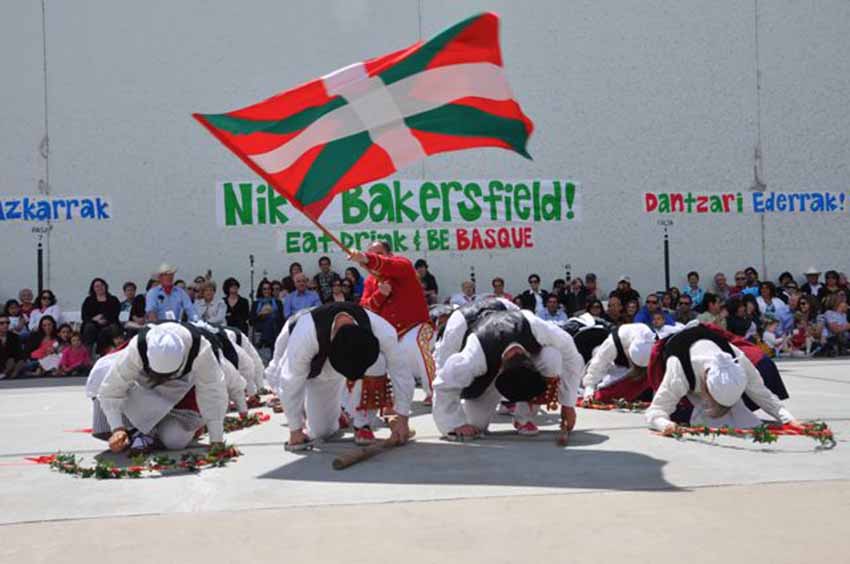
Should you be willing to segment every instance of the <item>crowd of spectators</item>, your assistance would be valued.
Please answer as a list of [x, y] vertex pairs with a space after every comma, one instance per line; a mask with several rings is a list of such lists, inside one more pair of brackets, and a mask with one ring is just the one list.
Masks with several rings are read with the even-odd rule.
[[[31, 289], [20, 290], [18, 298], [8, 300], [0, 313], [0, 378], [28, 376], [85, 374], [95, 358], [124, 343], [147, 322], [162, 320], [203, 321], [211, 325], [234, 327], [251, 334], [262, 355], [267, 356], [286, 320], [298, 311], [331, 301], [360, 302], [365, 278], [352, 266], [338, 274], [327, 256], [318, 259], [318, 272], [310, 278], [297, 262], [290, 265], [287, 275], [278, 280], [262, 278], [250, 302], [236, 277], [224, 279], [220, 294], [210, 272], [195, 277], [191, 284], [175, 279], [176, 269], [164, 264], [146, 282], [144, 292], [139, 292], [135, 281], [122, 284], [123, 299], [112, 294], [106, 279], [93, 278], [77, 319], [67, 323], [52, 291], [44, 288], [36, 299]], [[792, 274], [784, 271], [776, 281], [761, 280], [755, 267], [736, 272], [731, 286], [723, 273], [714, 274], [709, 285], [703, 285], [699, 272], [688, 272], [686, 286], [648, 293], [643, 299], [628, 276], [620, 276], [615, 288], [605, 294], [597, 285], [597, 277], [591, 272], [582, 277], [555, 280], [547, 290], [538, 274], [527, 276], [528, 288], [514, 294], [506, 291], [504, 278], [492, 278], [490, 292], [478, 293], [475, 280], [464, 280], [458, 293], [446, 295], [442, 302], [460, 306], [487, 297], [505, 298], [555, 324], [587, 312], [614, 325], [640, 322], [660, 331], [665, 325], [686, 324], [694, 320], [712, 323], [759, 344], [772, 356], [834, 356], [847, 354], [850, 343], [850, 318], [848, 314], [848, 280], [844, 274], [830, 269], [821, 281], [821, 272], [811, 267], [803, 274], [800, 285]], [[439, 285], [424, 259], [414, 262], [429, 304], [441, 303]]]

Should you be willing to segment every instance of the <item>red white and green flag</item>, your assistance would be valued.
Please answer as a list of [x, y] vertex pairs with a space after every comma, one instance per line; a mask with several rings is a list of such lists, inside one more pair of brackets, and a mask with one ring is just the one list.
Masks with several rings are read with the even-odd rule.
[[499, 19], [495, 14], [486, 13], [461, 21], [425, 43], [420, 42], [402, 50], [354, 64], [250, 106], [223, 114], [193, 114], [196, 119], [267, 182], [309, 216], [317, 219], [337, 193], [390, 175], [400, 168], [433, 154], [478, 147], [502, 147], [530, 158], [526, 146], [534, 125], [516, 102], [503, 71], [498, 33]]

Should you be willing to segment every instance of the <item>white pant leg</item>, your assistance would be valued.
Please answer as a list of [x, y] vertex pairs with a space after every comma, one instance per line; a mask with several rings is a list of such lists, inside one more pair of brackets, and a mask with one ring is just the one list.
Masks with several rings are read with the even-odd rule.
[[188, 447], [194, 438], [195, 434], [202, 423], [199, 416], [197, 419], [198, 425], [196, 428], [189, 418], [176, 417], [170, 413], [158, 423], [156, 427], [155, 432], [160, 441], [167, 450], [182, 450]]
[[539, 406], [533, 406], [527, 402], [516, 402], [513, 417], [514, 421], [521, 425], [522, 425], [530, 421], [534, 423], [534, 419], [539, 410]]
[[[407, 332], [400, 340], [400, 345], [407, 363], [411, 370], [415, 379], [420, 383], [427, 397], [432, 395], [431, 384], [431, 380], [434, 376], [435, 365], [433, 360], [433, 356], [430, 350], [430, 336], [433, 331], [429, 325], [425, 324], [420, 324]], [[421, 332], [428, 332], [422, 336], [423, 342], [421, 348], [419, 341]], [[429, 378], [429, 363], [431, 366], [431, 374]]]
[[345, 380], [337, 375], [327, 375], [324, 370], [319, 376], [308, 381], [306, 385], [305, 403], [307, 435], [312, 439], [319, 439], [324, 438], [336, 432], [339, 428], [339, 420], [342, 396]]
[[467, 423], [483, 431], [487, 429], [498, 405], [501, 399], [501, 395], [498, 391], [495, 386], [491, 384], [489, 388], [479, 397], [474, 399], [467, 399], [462, 401], [463, 408], [467, 419]]

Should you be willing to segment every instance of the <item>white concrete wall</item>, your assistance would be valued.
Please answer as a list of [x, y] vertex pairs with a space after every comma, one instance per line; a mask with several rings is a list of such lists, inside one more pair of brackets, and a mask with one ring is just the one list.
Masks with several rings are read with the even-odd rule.
[[[318, 256], [282, 256], [273, 229], [221, 229], [215, 225], [215, 181], [248, 177], [245, 167], [190, 118], [191, 111], [218, 112], [240, 107], [344, 65], [409, 44], [421, 34], [426, 37], [479, 10], [492, 10], [503, 16], [502, 40], [506, 69], [518, 98], [537, 126], [530, 147], [534, 162], [497, 149], [439, 155], [398, 174], [404, 178], [573, 178], [582, 183], [582, 222], [561, 228], [536, 228], [537, 253], [437, 253], [428, 257], [444, 291], [456, 289], [474, 263], [481, 287], [494, 274], [507, 277], [509, 290], [522, 290], [528, 271], [539, 271], [547, 285], [570, 263], [573, 273], [597, 271], [606, 290], [620, 273], [631, 273], [636, 288], [653, 289], [663, 284], [660, 231], [655, 218], [642, 214], [640, 195], [645, 190], [741, 191], [752, 186], [761, 102], [762, 179], [770, 190], [847, 190], [850, 153], [850, 4], [842, 0], [760, 2], [757, 35], [755, 1], [515, 1], [379, 0], [208, 2], [202, 0], [131, 2], [79, 0], [75, 2], [47, 1], [46, 18], [50, 193], [108, 196], [116, 220], [101, 224], [56, 224], [49, 238], [49, 283], [67, 308], [77, 309], [92, 276], [103, 275], [117, 290], [126, 278], [143, 284], [148, 271], [163, 260], [178, 264], [187, 279], [211, 267], [217, 280], [233, 274], [242, 280], [247, 294], [248, 254], [257, 256], [257, 272], [280, 277], [291, 260], [302, 260], [311, 271]], [[6, 0], [0, 8], [0, 195], [35, 193], [48, 172], [37, 147], [44, 134], [41, 7], [29, 0]], [[709, 274], [761, 263], [761, 229], [757, 216], [676, 218], [672, 233], [674, 281], [691, 268]], [[771, 276], [786, 268], [799, 272], [811, 264], [847, 269], [847, 216], [766, 218], [766, 263]], [[35, 237], [26, 224], [0, 224], [3, 245], [0, 296], [5, 299], [23, 286], [35, 284]], [[756, 37], [762, 90], [756, 92]]]

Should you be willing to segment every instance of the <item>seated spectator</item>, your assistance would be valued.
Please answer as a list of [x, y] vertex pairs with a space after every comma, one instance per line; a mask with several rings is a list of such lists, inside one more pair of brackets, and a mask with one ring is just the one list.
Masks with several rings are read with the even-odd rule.
[[801, 291], [805, 294], [809, 294], [815, 298], [820, 302], [821, 295], [820, 293], [823, 287], [819, 280], [821, 272], [813, 266], [808, 268], [804, 274], [806, 281], [801, 287]]
[[713, 293], [718, 296], [723, 303], [727, 302], [731, 296], [732, 289], [728, 286], [725, 274], [720, 272], [715, 274], [713, 281], [714, 283]]
[[347, 277], [341, 282], [344, 298], [345, 296], [345, 301], [356, 303], [359, 303], [359, 299], [354, 295], [354, 288], [352, 283]]
[[824, 319], [827, 351], [830, 356], [841, 355], [847, 354], [848, 348], [848, 341], [850, 341], [850, 325], [847, 314], [848, 310], [848, 305], [846, 299], [842, 294], [834, 293], [827, 298], [826, 305], [827, 309], [824, 315]]
[[[185, 281], [179, 280], [174, 285], [184, 290], [187, 295], [193, 304], [197, 296], [196, 287], [194, 284], [190, 285], [186, 285]], [[185, 312], [184, 317], [185, 319]]]
[[112, 327], [110, 330], [101, 334], [101, 342], [98, 343], [98, 354], [103, 356], [122, 349], [127, 343], [127, 337], [122, 329], [118, 327]]
[[723, 303], [719, 296], [713, 293], [705, 292], [703, 300], [704, 312], [698, 316], [698, 320], [702, 323], [709, 323], [727, 330], [726, 311], [724, 308]]
[[59, 376], [80, 376], [87, 375], [92, 365], [91, 357], [88, 348], [84, 346], [82, 336], [77, 331], [70, 336], [70, 346], [66, 347], [62, 352], [59, 365], [55, 373]]
[[[257, 336], [259, 348], [274, 348], [275, 341], [284, 324], [284, 304], [272, 296], [272, 284], [266, 280], [260, 287], [257, 297], [252, 306], [251, 321]], [[333, 283], [339, 286], [339, 279]]]
[[27, 317], [28, 321], [31, 313], [36, 307], [34, 300], [34, 294], [32, 289], [26, 288], [19, 291], [18, 299], [20, 306], [20, 310], [23, 315]]
[[763, 330], [761, 315], [758, 304], [754, 295], [752, 294], [743, 294], [743, 301], [746, 307], [747, 316], [751, 319], [756, 326], [756, 330], [759, 335]]
[[242, 333], [247, 333], [250, 317], [250, 306], [248, 300], [239, 294], [240, 288], [239, 282], [235, 278], [231, 277], [225, 280], [223, 284], [223, 289], [225, 296], [222, 298], [226, 307], [226, 322], [227, 326], [238, 328]]
[[587, 312], [594, 317], [598, 318], [602, 318], [605, 314], [602, 302], [598, 300], [593, 300], [588, 304], [587, 308]]
[[820, 304], [820, 311], [824, 312], [828, 310], [827, 301], [830, 296], [838, 292], [840, 288], [838, 285], [839, 276], [837, 271], [833, 270], [830, 270], [825, 273], [825, 282], [824, 286], [820, 291], [818, 297]]
[[289, 271], [289, 275], [282, 279], [282, 284], [284, 289], [287, 293], [291, 293], [295, 291], [295, 275], [302, 273], [302, 268], [301, 264], [297, 262], [290, 263]]
[[760, 284], [758, 272], [754, 267], [750, 266], [745, 269], [744, 272], [747, 279], [747, 288], [754, 288], [757, 290]]
[[89, 294], [84, 301], [81, 308], [82, 330], [83, 341], [86, 346], [91, 347], [97, 342], [101, 332], [111, 325], [118, 325], [121, 305], [117, 297], [109, 293], [108, 283], [101, 278], [94, 278], [90, 284]]
[[299, 311], [321, 305], [321, 301], [317, 293], [308, 289], [308, 278], [302, 273], [297, 273], [294, 277], [294, 290], [288, 294], [284, 301], [284, 316], [287, 319]]
[[769, 314], [779, 320], [778, 336], [784, 335], [793, 326], [793, 317], [787, 305], [776, 296], [776, 286], [770, 281], [761, 282], [759, 289], [760, 293], [756, 300], [761, 316], [764, 317]]
[[272, 296], [276, 299], [282, 302], [283, 297], [285, 297], [286, 293], [283, 289], [283, 286], [281, 282], [277, 280], [272, 280]]
[[734, 334], [749, 340], [753, 338], [757, 335], [757, 327], [748, 313], [747, 305], [741, 297], [735, 297], [730, 300], [727, 306], [729, 315], [726, 321], [727, 330]]
[[486, 297], [492, 297], [505, 299], [509, 301], [514, 302], [514, 297], [509, 293], [505, 291], [505, 283], [504, 279], [500, 277], [497, 277], [491, 280], [491, 285], [494, 291]]
[[565, 279], [559, 278], [553, 281], [552, 289], [550, 293], [560, 297], [562, 295], [566, 293], [567, 289], [567, 285]]
[[596, 274], [592, 273], [588, 273], [585, 275], [584, 286], [586, 297], [586, 302], [590, 302], [592, 300], [600, 300], [599, 291], [597, 285], [597, 278]]
[[646, 299], [645, 306], [638, 311], [633, 320], [634, 323], [641, 323], [651, 328], [653, 327], [653, 316], [658, 312], [662, 314], [665, 320], [665, 324], [670, 325], [674, 325], [675, 323], [673, 317], [662, 310], [660, 306], [660, 300], [657, 294], [649, 294]]
[[17, 335], [23, 344], [29, 337], [30, 333], [28, 325], [29, 318], [21, 312], [20, 304], [17, 300], [11, 299], [6, 302], [3, 312], [10, 320], [10, 331]]
[[624, 275], [619, 278], [616, 291], [615, 292], [621, 303], [626, 304], [626, 309], [628, 309], [628, 303], [634, 301], [636, 306], [639, 306], [640, 299], [640, 295], [636, 290], [632, 289], [630, 278]]
[[807, 312], [812, 309], [808, 301], [806, 301], [805, 308], [801, 306], [800, 310], [795, 313], [795, 324], [794, 329], [790, 337], [791, 356], [796, 357], [810, 357], [817, 353], [825, 339], [822, 334], [822, 329], [818, 330], [817, 323], [812, 321]]
[[121, 303], [121, 313], [127, 312], [129, 316], [129, 313], [132, 308], [133, 303], [137, 295], [137, 287], [135, 283], [131, 281], [128, 281], [123, 284], [122, 290], [125, 298]]
[[462, 283], [461, 292], [453, 295], [450, 300], [450, 304], [460, 306], [473, 303], [477, 300], [475, 284], [472, 281], [468, 280]]
[[668, 325], [667, 320], [667, 314], [660, 309], [655, 311], [652, 315], [652, 322], [650, 326], [656, 333], [660, 332], [664, 327]]
[[838, 284], [839, 288], [845, 291], [850, 290], [850, 285], [848, 285], [848, 278], [845, 272], [838, 272]]
[[51, 375], [58, 366], [60, 356], [58, 351], [57, 328], [55, 319], [49, 315], [43, 315], [40, 319], [36, 331], [32, 333], [27, 350], [28, 361], [22, 371], [22, 375], [31, 376]]
[[678, 304], [679, 298], [681, 297], [681, 293], [677, 287], [671, 287], [668, 291], [671, 297], [671, 309], [670, 313], [675, 314]]
[[314, 281], [322, 302], [325, 303], [331, 301], [332, 287], [333, 282], [340, 280], [340, 276], [335, 272], [331, 270], [331, 262], [330, 258], [326, 256], [322, 256], [318, 262], [320, 270], [315, 276]]
[[528, 277], [529, 289], [524, 291], [520, 296], [522, 303], [522, 308], [537, 313], [539, 313], [544, 307], [548, 296], [548, 292], [540, 289], [540, 276], [537, 274], [532, 274]]
[[686, 324], [696, 319], [697, 315], [692, 308], [693, 303], [689, 294], [682, 294], [679, 299], [675, 317], [675, 321], [679, 323]]
[[364, 287], [364, 280], [358, 269], [354, 267], [348, 267], [345, 271], [345, 279], [349, 281], [352, 287], [352, 301], [358, 304], [362, 296]]
[[61, 311], [57, 303], [56, 297], [50, 289], [45, 289], [40, 292], [38, 305], [29, 313], [29, 328], [31, 332], [37, 331], [40, 321], [43, 316], [49, 316], [53, 318], [55, 324], [61, 320]]
[[438, 301], [438, 287], [436, 279], [428, 270], [428, 263], [423, 259], [419, 259], [413, 264], [416, 270], [423, 288], [426, 299], [427, 305], [435, 305]]
[[227, 306], [223, 299], [217, 299], [216, 295], [217, 289], [217, 285], [215, 281], [211, 280], [206, 280], [200, 286], [199, 294], [194, 303], [195, 310], [200, 320], [214, 326], [221, 327], [225, 326], [227, 321]]
[[673, 293], [668, 289], [661, 297], [661, 309], [672, 316], [676, 315], [675, 314], [675, 309], [674, 305]]
[[624, 314], [624, 323], [634, 323], [635, 318], [639, 310], [639, 302], [636, 300], [631, 300], [626, 303]]
[[154, 274], [158, 283], [147, 290], [145, 312], [148, 321], [181, 321], [184, 316], [190, 321], [194, 321], [198, 319], [194, 306], [187, 293], [173, 282], [177, 269], [163, 262]]
[[335, 281], [332, 286], [331, 302], [345, 302], [349, 301], [346, 296], [342, 281]]
[[65, 323], [59, 325], [56, 331], [57, 352], [61, 354], [64, 350], [70, 346], [71, 342], [71, 337], [74, 332], [72, 325]]
[[16, 377], [24, 365], [25, 357], [22, 344], [20, 337], [11, 330], [11, 322], [9, 316], [5, 313], [0, 313], [0, 380], [7, 378], [11, 379]]
[[[602, 316], [605, 320], [618, 326], [624, 323], [624, 310], [621, 300], [615, 295], [611, 295], [608, 300], [607, 309]], [[592, 300], [591, 304], [598, 302], [598, 300]]]
[[565, 323], [568, 319], [566, 314], [561, 308], [559, 301], [558, 296], [554, 294], [550, 294], [547, 298], [545, 309], [537, 316], [546, 321], [551, 321], [557, 323]]
[[696, 271], [692, 271], [687, 274], [688, 286], [682, 289], [682, 294], [691, 297], [691, 304], [701, 305], [704, 295], [704, 291], [699, 286], [699, 282], [700, 278], [698, 273]]
[[581, 279], [582, 278], [575, 278], [570, 281], [569, 286], [565, 288], [565, 292], [561, 296], [561, 301], [568, 316], [573, 316], [585, 310], [589, 299], [591, 299]]

